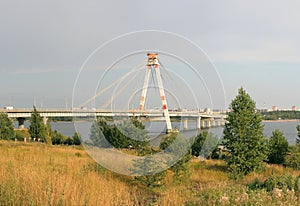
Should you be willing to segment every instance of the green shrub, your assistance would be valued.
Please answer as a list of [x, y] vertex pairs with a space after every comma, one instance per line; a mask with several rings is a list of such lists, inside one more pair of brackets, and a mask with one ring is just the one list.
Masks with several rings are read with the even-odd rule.
[[68, 137], [62, 134], [55, 130], [50, 132], [52, 133], [51, 134], [52, 144], [55, 145], [65, 144], [65, 142], [68, 138]]
[[76, 151], [75, 156], [79, 157], [82, 157], [81, 153], [77, 152]]
[[294, 191], [297, 192], [299, 191], [299, 182], [300, 176], [297, 176], [294, 181]]
[[2, 112], [0, 112], [0, 139], [7, 140], [13, 140], [15, 138], [15, 134], [13, 124], [11, 120], [6, 113]]
[[81, 141], [82, 141], [81, 135], [77, 132], [75, 132], [72, 138], [73, 138], [74, 145], [81, 145]]
[[19, 141], [24, 141], [25, 137], [27, 141], [29, 140], [30, 136], [30, 134], [28, 130], [26, 129], [18, 130], [20, 129], [16, 130], [15, 129], [16, 139]]
[[277, 185], [277, 181], [276, 177], [272, 176], [271, 176], [267, 179], [266, 179], [262, 186], [264, 188], [269, 192], [273, 190], [276, 186]]
[[256, 179], [251, 183], [246, 186], [251, 190], [266, 189], [267, 192], [270, 192], [274, 190], [274, 188], [282, 189], [283, 191], [290, 190], [298, 191], [299, 189], [298, 183], [299, 179], [299, 176], [294, 178], [290, 175], [286, 175], [278, 176], [271, 175], [271, 176], [267, 178], [264, 182], [261, 182], [257, 179]]
[[289, 147], [289, 151], [287, 155], [285, 155], [284, 166], [290, 167], [296, 169], [300, 170], [300, 153], [298, 145], [294, 145], [296, 146], [291, 146]]
[[251, 190], [263, 189], [262, 188], [262, 183], [256, 178], [252, 183], [248, 184], [247, 183], [247, 187]]
[[272, 135], [269, 141], [269, 150], [268, 161], [269, 163], [278, 164], [283, 164], [284, 162], [284, 158], [288, 150], [288, 143], [282, 132], [277, 129], [272, 133]]
[[91, 162], [87, 163], [85, 166], [84, 164], [83, 171], [87, 173], [90, 172], [95, 172], [99, 174], [100, 175], [102, 175], [106, 173], [107, 171], [106, 169], [96, 162]]
[[213, 134], [206, 131], [203, 131], [197, 136], [192, 146], [191, 145], [192, 155], [197, 156], [202, 156], [206, 158], [210, 158], [217, 159], [219, 156], [217, 148], [218, 144], [218, 137]]
[[73, 145], [74, 143], [74, 142], [73, 138], [68, 137], [61, 143], [68, 145]]
[[108, 123], [105, 118], [100, 118], [92, 124], [90, 132], [90, 139], [94, 146], [103, 147], [110, 147], [111, 145], [116, 148], [127, 148], [131, 146], [136, 149], [140, 149], [145, 147], [149, 145], [149, 138], [147, 135], [147, 131], [145, 130], [143, 125], [134, 118], [127, 120], [121, 122], [116, 125], [112, 125]]
[[300, 153], [296, 153], [292, 152], [291, 154], [285, 156], [285, 161], [284, 165], [288, 167], [295, 168], [293, 169], [298, 169], [299, 171], [300, 167]]

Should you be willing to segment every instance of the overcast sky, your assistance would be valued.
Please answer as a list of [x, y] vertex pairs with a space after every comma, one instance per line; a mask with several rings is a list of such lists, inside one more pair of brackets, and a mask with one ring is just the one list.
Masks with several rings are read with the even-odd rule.
[[[37, 104], [46, 107], [63, 107], [71, 102], [73, 86], [80, 67], [89, 55], [102, 44], [124, 33], [150, 29], [168, 31], [184, 36], [194, 42], [203, 49], [214, 63], [223, 82], [226, 94], [226, 106], [236, 94], [239, 87], [243, 86], [250, 94], [260, 108], [276, 105], [280, 108], [290, 108], [294, 105], [300, 108], [299, 82], [300, 69], [300, 1], [296, 0], [279, 1], [275, 0], [257, 1], [259, 0], [245, 1], [236, 0], [218, 1], [214, 0], [210, 1], [198, 0], [190, 1], [168, 0], [161, 1], [153, 0], [149, 1], [133, 0], [126, 1], [72, 0], [28, 0], [24, 1], [8, 0], [0, 0], [0, 86], [0, 107], [11, 104], [17, 107], [31, 107], [35, 98]], [[214, 104], [219, 108], [223, 105]]]

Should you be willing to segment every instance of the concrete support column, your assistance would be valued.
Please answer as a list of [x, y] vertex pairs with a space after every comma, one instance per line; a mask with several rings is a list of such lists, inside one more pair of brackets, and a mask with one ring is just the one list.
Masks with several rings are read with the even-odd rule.
[[223, 124], [223, 120], [221, 119], [219, 119], [219, 124], [217, 125], [222, 126]]
[[201, 129], [201, 117], [199, 117], [201, 116], [197, 117], [197, 120], [196, 125], [197, 129]]
[[43, 118], [43, 122], [46, 126], [48, 119], [45, 115]]
[[24, 129], [24, 124], [25, 118], [23, 117], [19, 117], [17, 118], [18, 124], [18, 128], [20, 129]]
[[205, 129], [205, 120], [201, 120], [201, 129]]
[[223, 119], [221, 119], [221, 126], [224, 126], [225, 124], [225, 120]]
[[218, 127], [219, 125], [219, 120], [217, 119], [214, 120], [215, 124], [215, 127]]
[[188, 129], [188, 120], [189, 119], [185, 118], [183, 120], [183, 129], [186, 130]]
[[214, 119], [210, 119], [211, 127], [215, 127], [215, 120]]
[[206, 128], [210, 128], [211, 126], [211, 120], [207, 120], [206, 123]]

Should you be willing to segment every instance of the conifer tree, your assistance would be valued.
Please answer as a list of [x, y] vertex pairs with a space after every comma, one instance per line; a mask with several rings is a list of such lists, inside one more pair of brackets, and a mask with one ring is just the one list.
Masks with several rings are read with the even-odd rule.
[[263, 134], [262, 116], [256, 112], [255, 103], [242, 87], [240, 88], [236, 97], [231, 103], [230, 107], [231, 111], [228, 115], [227, 120], [224, 131], [224, 143], [229, 153], [228, 157], [226, 160], [227, 164], [232, 172], [234, 178], [238, 178], [251, 172], [263, 167], [263, 162], [267, 160], [268, 149], [267, 146], [267, 140]]
[[284, 159], [285, 155], [288, 151], [288, 143], [283, 134], [283, 132], [282, 132], [277, 129], [272, 133], [272, 135], [269, 141], [269, 146], [270, 154], [269, 152], [268, 162], [271, 163], [276, 164], [280, 164], [284, 163]]
[[0, 115], [0, 139], [6, 140], [10, 140], [14, 139], [15, 135], [13, 124], [12, 122], [6, 113], [1, 112]]
[[35, 105], [33, 108], [32, 114], [31, 112], [30, 125], [29, 132], [32, 138], [36, 140], [41, 139], [43, 141], [45, 141], [46, 135], [46, 127], [43, 122], [43, 120], [38, 111], [37, 112]]

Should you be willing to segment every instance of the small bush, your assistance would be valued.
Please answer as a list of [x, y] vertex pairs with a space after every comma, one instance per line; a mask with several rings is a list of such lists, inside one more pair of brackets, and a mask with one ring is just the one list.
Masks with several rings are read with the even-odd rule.
[[202, 132], [195, 138], [196, 138], [192, 146], [191, 147], [192, 151], [192, 155], [197, 156], [202, 156], [205, 158], [218, 158], [217, 149], [218, 140], [217, 136], [216, 136], [211, 133], [209, 133], [206, 131]]
[[150, 175], [140, 176], [135, 176], [135, 180], [136, 180], [142, 184], [148, 187], [160, 187], [164, 185], [165, 183], [166, 172], [165, 171], [161, 171], [163, 172], [155, 173]]
[[255, 190], [263, 188], [262, 187], [262, 183], [256, 178], [252, 183], [248, 184], [247, 183], [247, 187], [251, 190]]
[[72, 138], [73, 138], [73, 141], [74, 145], [81, 145], [81, 141], [82, 141], [81, 135], [77, 132], [75, 132]]
[[68, 138], [57, 131], [55, 130], [53, 131], [51, 131], [52, 144], [55, 145], [63, 144], [63, 142]]
[[99, 164], [96, 162], [89, 162], [88, 164], [84, 165], [83, 170], [86, 172], [95, 172], [99, 174], [105, 174], [107, 170]]
[[299, 182], [300, 176], [297, 176], [294, 181], [294, 191], [297, 192], [299, 191]]
[[82, 157], [81, 153], [77, 152], [76, 151], [75, 156], [79, 157]]
[[28, 141], [30, 137], [29, 131], [27, 129], [23, 129], [21, 130], [15, 130], [16, 138], [18, 141], [24, 141], [25, 137]]
[[257, 179], [256, 179], [251, 183], [246, 186], [251, 190], [255, 190], [266, 189], [267, 192], [271, 192], [272, 191], [276, 188], [283, 190], [283, 191], [290, 190], [298, 191], [299, 189], [298, 183], [299, 179], [299, 176], [294, 178], [290, 175], [277, 176], [271, 175], [271, 176], [267, 178], [264, 182], [261, 182]]
[[69, 145], [73, 145], [74, 143], [74, 142], [73, 138], [67, 137], [68, 138], [64, 140], [63, 143], [64, 144]]
[[276, 129], [270, 138], [269, 143], [269, 149], [268, 162], [274, 164], [283, 164], [284, 162], [284, 158], [286, 154], [288, 151], [288, 143], [282, 132], [277, 129]]
[[276, 177], [272, 176], [269, 177], [269, 178], [265, 180], [266, 181], [262, 184], [262, 188], [264, 188], [269, 192], [273, 190], [277, 185], [277, 181], [278, 182]]
[[298, 148], [296, 147], [298, 146], [295, 146], [290, 148], [290, 154], [286, 155], [285, 157], [285, 161], [284, 165], [288, 167], [294, 168], [295, 169], [300, 170], [300, 152]]

